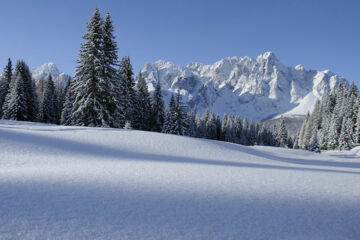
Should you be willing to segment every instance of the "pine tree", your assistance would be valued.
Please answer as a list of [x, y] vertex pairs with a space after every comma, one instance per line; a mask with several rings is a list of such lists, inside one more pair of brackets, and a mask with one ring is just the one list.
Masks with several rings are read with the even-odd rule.
[[315, 132], [310, 141], [310, 142], [308, 150], [311, 151], [318, 153], [320, 153], [320, 147], [317, 136], [317, 133]]
[[351, 119], [348, 119], [348, 121], [345, 119], [343, 119], [341, 130], [341, 133], [339, 137], [338, 145], [340, 150], [349, 150], [352, 148], [351, 135], [349, 132], [349, 130], [351, 126], [349, 126], [349, 121], [350, 123]]
[[160, 82], [157, 82], [153, 96], [151, 104], [151, 125], [152, 131], [161, 132], [164, 124], [165, 114], [165, 110], [161, 87]]
[[74, 92], [74, 80], [73, 82], [70, 78], [65, 89], [65, 100], [62, 111], [60, 123], [64, 125], [71, 125], [71, 119], [73, 104], [75, 99]]
[[120, 80], [116, 68], [118, 65], [118, 53], [117, 44], [113, 33], [114, 29], [111, 18], [109, 13], [107, 13], [105, 19], [103, 26], [103, 52], [104, 76], [105, 80], [109, 85], [109, 98], [108, 107], [109, 111], [113, 118], [113, 123], [111, 124], [115, 127], [121, 127], [124, 122], [125, 123], [123, 106], [121, 105], [120, 90]]
[[133, 122], [136, 127], [141, 130], [150, 130], [151, 128], [151, 104], [150, 95], [148, 91], [147, 85], [144, 78], [142, 76], [141, 71], [138, 76], [138, 80], [136, 86], [136, 97], [137, 95], [136, 104], [136, 117]]
[[284, 118], [282, 118], [280, 124], [280, 126], [278, 130], [277, 138], [278, 142], [280, 145], [280, 147], [287, 147], [288, 141], [287, 143], [288, 138], [288, 134], [287, 132]]
[[225, 141], [225, 135], [227, 127], [227, 121], [228, 117], [226, 113], [225, 115], [224, 113], [221, 126], [221, 136], [220, 140]]
[[10, 57], [8, 60], [8, 64], [5, 66], [3, 76], [0, 80], [0, 117], [1, 117], [3, 113], [2, 109], [5, 101], [6, 96], [9, 92], [10, 83], [12, 78], [12, 63]]
[[135, 85], [133, 77], [133, 72], [131, 63], [129, 57], [123, 57], [120, 63], [119, 72], [118, 70], [119, 84], [119, 100], [123, 110], [124, 121], [128, 121], [132, 123], [133, 120], [134, 122], [134, 116], [137, 116], [135, 105], [136, 105], [136, 100]]
[[206, 130], [205, 121], [204, 121], [202, 116], [201, 116], [200, 113], [196, 114], [195, 118], [196, 128], [196, 137], [201, 138], [205, 138], [206, 136]]
[[182, 101], [182, 97], [179, 90], [178, 91], [176, 95], [175, 102], [176, 109], [175, 107], [175, 121], [176, 119], [175, 126], [175, 134], [180, 135], [187, 135], [188, 125], [186, 115], [186, 109]]
[[51, 75], [49, 75], [47, 80], [45, 81], [45, 85], [43, 93], [41, 97], [40, 96], [39, 106], [38, 119], [40, 122], [47, 123], [53, 123], [53, 124], [57, 123], [58, 119], [57, 118], [58, 111], [57, 106], [57, 97], [55, 94], [55, 87]]
[[[354, 135], [354, 139], [355, 143], [360, 143], [360, 104], [359, 106], [357, 116], [356, 126], [355, 128]], [[360, 97], [358, 97], [358, 102], [360, 102]]]
[[71, 118], [72, 125], [107, 127], [116, 127], [114, 116], [113, 118], [113, 110], [108, 104], [114, 100], [111, 97], [111, 83], [105, 75], [103, 40], [103, 26], [101, 17], [98, 8], [96, 8], [92, 16], [90, 21], [87, 25], [87, 31], [83, 37], [86, 41], [86, 42], [82, 44], [79, 56], [78, 65], [76, 69], [75, 80], [75, 91], [76, 96], [74, 102]]
[[164, 133], [177, 134], [176, 129], [176, 105], [175, 100], [173, 94], [170, 99], [169, 107], [166, 109], [164, 125], [162, 131]]
[[194, 113], [192, 112], [187, 112], [187, 114], [188, 130], [187, 135], [191, 137], [196, 137], [197, 135], [197, 131], [196, 120], [195, 120], [196, 118]]
[[240, 142], [240, 144], [244, 145], [248, 145], [250, 144], [249, 137], [250, 127], [247, 119], [246, 116], [243, 120], [242, 125], [242, 136]]
[[217, 132], [216, 119], [212, 113], [210, 112], [209, 111], [209, 116], [205, 124], [206, 130], [206, 138], [209, 139], [217, 139]]
[[23, 79], [21, 74], [16, 74], [12, 79], [11, 87], [9, 92], [6, 97], [5, 102], [6, 103], [4, 108], [3, 119], [26, 121], [28, 120], [28, 107], [24, 86], [24, 79]]
[[[35, 121], [37, 113], [37, 102], [36, 100], [34, 82], [32, 81], [31, 74], [29, 68], [24, 61], [18, 61], [15, 68], [15, 71], [9, 86], [9, 91], [5, 98], [5, 102], [3, 106], [4, 115], [3, 116], [4, 119], [20, 120], [25, 121]], [[22, 105], [25, 104], [25, 106]]]

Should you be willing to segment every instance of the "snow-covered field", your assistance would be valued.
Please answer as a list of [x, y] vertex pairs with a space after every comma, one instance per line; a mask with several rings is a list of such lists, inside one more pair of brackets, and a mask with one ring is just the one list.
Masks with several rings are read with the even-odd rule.
[[249, 147], [214, 141], [139, 131], [76, 127], [68, 127], [8, 121], [0, 121], [0, 239], [162, 239], [166, 240], [187, 239], [360, 239], [360, 148], [347, 152], [329, 152], [318, 154], [305, 151], [265, 147]]

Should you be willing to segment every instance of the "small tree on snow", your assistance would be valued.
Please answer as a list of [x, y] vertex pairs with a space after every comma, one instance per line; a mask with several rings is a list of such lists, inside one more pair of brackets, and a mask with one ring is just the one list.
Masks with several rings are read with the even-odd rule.
[[320, 153], [320, 146], [318, 140], [316, 132], [312, 137], [310, 141], [310, 144], [308, 150], [311, 151], [318, 153]]

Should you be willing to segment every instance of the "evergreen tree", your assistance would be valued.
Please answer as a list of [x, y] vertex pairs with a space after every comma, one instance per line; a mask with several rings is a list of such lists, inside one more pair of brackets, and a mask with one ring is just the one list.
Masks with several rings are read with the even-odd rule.
[[55, 87], [50, 74], [45, 82], [45, 85], [43, 93], [41, 97], [40, 96], [39, 106], [38, 119], [40, 122], [47, 123], [57, 123], [57, 118], [58, 110], [56, 104], [57, 106], [57, 97], [55, 94]]
[[75, 99], [74, 92], [74, 80], [73, 82], [70, 78], [65, 89], [65, 100], [62, 111], [60, 123], [64, 125], [71, 125], [71, 119], [73, 104]]
[[[354, 133], [354, 139], [355, 143], [360, 143], [360, 108], [359, 106], [357, 117], [356, 125]], [[358, 101], [360, 102], [360, 97], [358, 97]]]
[[0, 117], [1, 117], [3, 113], [2, 108], [4, 104], [6, 95], [9, 93], [9, 88], [12, 77], [12, 63], [10, 57], [8, 60], [8, 64], [5, 66], [3, 76], [0, 80]]
[[98, 8], [96, 8], [92, 16], [90, 21], [87, 25], [87, 31], [83, 37], [86, 41], [86, 42], [82, 44], [79, 56], [78, 65], [76, 69], [75, 80], [76, 82], [74, 91], [76, 95], [72, 111], [71, 120], [73, 125], [107, 127], [116, 127], [116, 120], [113, 115], [113, 110], [109, 103], [113, 101], [110, 93], [112, 90], [112, 86], [110, 80], [105, 75], [103, 40], [103, 26], [101, 17]]
[[182, 97], [179, 90], [178, 91], [176, 95], [175, 104], [176, 108], [175, 109], [175, 131], [177, 135], [187, 135], [188, 125], [186, 115], [186, 109], [182, 101]]
[[315, 132], [310, 141], [309, 147], [308, 150], [311, 151], [315, 152], [320, 153], [320, 147], [317, 136], [316, 132]]
[[[34, 83], [32, 80], [30, 71], [28, 67], [24, 61], [18, 61], [16, 65], [14, 75], [11, 80], [8, 93], [5, 98], [5, 102], [3, 106], [4, 115], [3, 116], [4, 119], [20, 120], [25, 121], [35, 121], [37, 113], [37, 103], [35, 95], [35, 90]], [[22, 105], [25, 104], [25, 106]]]
[[221, 140], [221, 130], [222, 124], [220, 118], [220, 116], [218, 115], [216, 115], [216, 126], [217, 136], [217, 140]]
[[197, 131], [196, 120], [195, 120], [196, 118], [194, 113], [192, 112], [188, 112], [187, 115], [188, 128], [187, 135], [191, 137], [196, 137], [197, 135]]
[[195, 117], [196, 129], [196, 137], [201, 138], [205, 138], [206, 136], [206, 128], [205, 123], [203, 119], [199, 113], [198, 114], [197, 113]]
[[151, 118], [151, 123], [152, 131], [161, 132], [164, 124], [165, 114], [164, 110], [165, 110], [164, 104], [161, 87], [160, 82], [157, 82], [153, 96], [151, 104], [152, 115]]
[[280, 147], [287, 147], [288, 143], [287, 141], [288, 139], [288, 134], [287, 132], [284, 118], [282, 118], [280, 124], [280, 126], [278, 130], [277, 138], [278, 142], [280, 145]]
[[230, 115], [227, 119], [226, 128], [224, 134], [224, 140], [228, 142], [234, 142], [236, 136], [234, 124], [233, 117], [231, 116]]
[[136, 109], [135, 104], [136, 106], [136, 98], [135, 85], [133, 77], [133, 72], [131, 63], [129, 57], [123, 57], [120, 63], [119, 72], [118, 70], [119, 84], [119, 100], [123, 110], [124, 121], [128, 121], [132, 123], [133, 120], [134, 122], [134, 116], [137, 116]]
[[175, 100], [173, 94], [170, 99], [169, 107], [166, 110], [164, 125], [162, 131], [164, 133], [177, 134], [176, 129], [176, 105]]
[[228, 117], [226, 113], [225, 115], [224, 113], [221, 126], [221, 139], [219, 140], [226, 141], [225, 139], [225, 135], [227, 127], [227, 121]]
[[216, 119], [213, 114], [209, 111], [209, 115], [207, 120], [205, 124], [206, 130], [206, 138], [208, 139], [212, 139], [216, 140], [217, 138], [217, 130]]
[[107, 13], [105, 19], [103, 26], [103, 52], [104, 76], [105, 80], [109, 85], [109, 98], [108, 107], [109, 111], [113, 118], [113, 123], [111, 124], [115, 127], [121, 127], [125, 120], [123, 106], [121, 105], [120, 90], [120, 80], [116, 68], [118, 64], [117, 44], [115, 40], [113, 24], [109, 13]]
[[4, 108], [3, 119], [26, 121], [28, 120], [28, 107], [24, 86], [24, 80], [21, 74], [17, 74], [13, 77], [12, 81], [10, 91], [7, 95], [5, 100], [5, 104], [6, 103]]
[[250, 133], [249, 135], [250, 127], [247, 119], [246, 116], [243, 120], [242, 125], [242, 136], [240, 142], [240, 144], [244, 145], [248, 145], [250, 144], [249, 140], [249, 137]]
[[137, 115], [133, 122], [134, 122], [133, 125], [137, 128], [141, 130], [150, 130], [151, 128], [151, 104], [150, 95], [148, 91], [147, 85], [144, 78], [142, 76], [141, 71], [138, 76], [138, 80], [136, 86], [136, 94], [137, 98], [136, 111]]
[[339, 141], [338, 142], [340, 151], [341, 150], [349, 150], [352, 148], [351, 135], [349, 132], [350, 127], [351, 127], [349, 123], [351, 120], [352, 119], [348, 119], [348, 122], [345, 118], [344, 120], [341, 128], [341, 133], [339, 137]]

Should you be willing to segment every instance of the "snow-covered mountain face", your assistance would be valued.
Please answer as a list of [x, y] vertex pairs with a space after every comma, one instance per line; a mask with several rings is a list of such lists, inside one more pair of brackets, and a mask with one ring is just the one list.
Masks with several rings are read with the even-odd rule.
[[60, 73], [60, 72], [55, 64], [50, 62], [51, 63], [46, 63], [36, 68], [32, 69], [32, 78], [37, 82], [42, 78], [47, 78], [50, 74], [56, 86], [64, 89], [70, 77], [71, 76], [64, 73]]
[[159, 81], [164, 92], [165, 100], [169, 101], [170, 96], [179, 90], [191, 111], [203, 113], [207, 107], [212, 111], [221, 115], [225, 113], [237, 115], [255, 120], [263, 120], [282, 115], [303, 115], [312, 110], [315, 103], [327, 90], [331, 90], [341, 81], [347, 81], [342, 77], [334, 74], [327, 70], [323, 71], [307, 70], [302, 66], [290, 67], [283, 65], [272, 52], [267, 52], [254, 59], [247, 57], [232, 57], [225, 58], [211, 65], [206, 65], [199, 63], [190, 63], [186, 67], [178, 66], [170, 62], [158, 61], [153, 64], [147, 63], [141, 71], [147, 82], [150, 91], [154, 90], [157, 81]]

